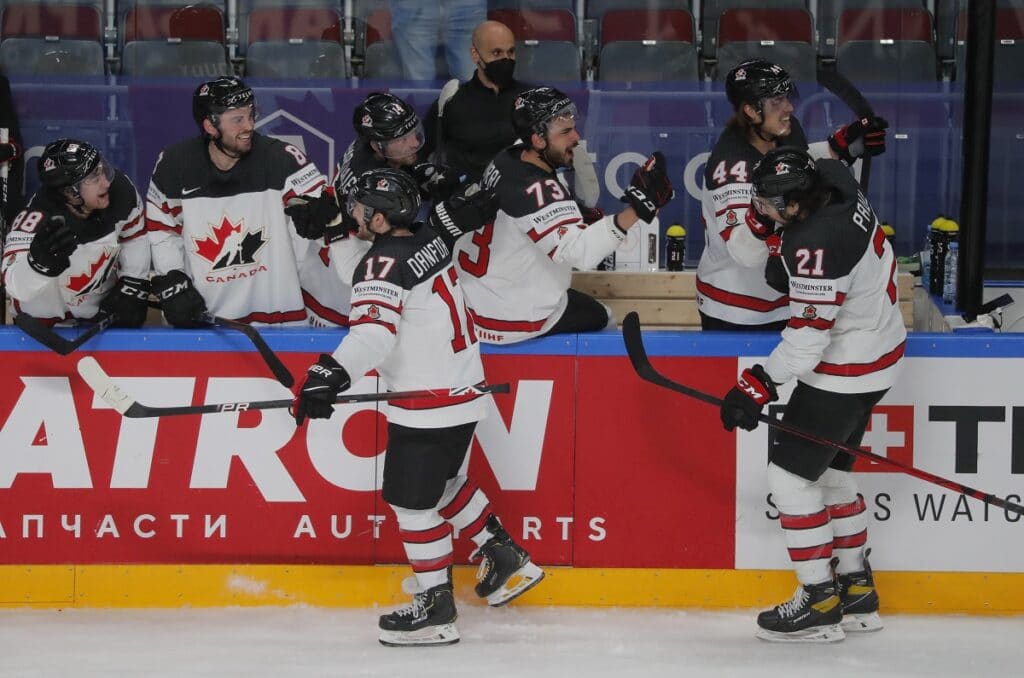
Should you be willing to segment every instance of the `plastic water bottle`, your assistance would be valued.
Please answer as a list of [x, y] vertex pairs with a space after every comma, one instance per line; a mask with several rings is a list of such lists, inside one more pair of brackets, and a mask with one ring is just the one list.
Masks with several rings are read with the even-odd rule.
[[927, 292], [930, 285], [931, 265], [930, 267], [931, 249], [931, 225], [929, 224], [926, 231], [924, 246], [919, 255], [920, 261], [921, 284]]
[[943, 302], [949, 304], [955, 304], [957, 291], [958, 255], [958, 242], [954, 240], [949, 243], [947, 255], [946, 256], [944, 270]]
[[682, 271], [684, 267], [685, 249], [685, 241], [686, 231], [681, 225], [676, 224], [669, 227], [666, 232], [666, 269], [669, 271]]

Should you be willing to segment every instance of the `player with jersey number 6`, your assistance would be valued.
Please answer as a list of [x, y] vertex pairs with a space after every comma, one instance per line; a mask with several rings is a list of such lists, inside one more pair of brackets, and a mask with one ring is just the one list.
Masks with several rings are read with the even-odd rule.
[[255, 132], [256, 99], [252, 90], [238, 77], [221, 77], [198, 86], [193, 95], [193, 116], [200, 134], [167, 147], [157, 160], [147, 195], [146, 222], [152, 245], [154, 270], [153, 290], [159, 298], [167, 321], [178, 328], [204, 326], [203, 313], [249, 323], [281, 326], [308, 324], [298, 269], [316, 254], [315, 240], [323, 236], [327, 225], [340, 214], [326, 178], [299, 148]]
[[[813, 160], [807, 151], [793, 146], [770, 150], [751, 170], [751, 204], [756, 213], [780, 225], [779, 271], [770, 280], [789, 300], [790, 319], [779, 343], [765, 362], [744, 370], [736, 386], [725, 395], [720, 412], [724, 428], [753, 430], [764, 405], [777, 399], [777, 387], [795, 378], [797, 382], [785, 410], [782, 422], [826, 440], [859, 446], [874, 407], [894, 384], [900, 370], [907, 335], [896, 295], [896, 265], [894, 252], [864, 195], [844, 164], [832, 159]], [[867, 511], [851, 470], [855, 458], [851, 454], [780, 431], [769, 455], [768, 483], [799, 584], [793, 599], [759, 615], [759, 637], [774, 641], [832, 642], [844, 639], [844, 631], [880, 630], [877, 595], [867, 557]]]
[[483, 182], [497, 192], [499, 208], [495, 219], [459, 243], [456, 258], [469, 306], [482, 342], [509, 344], [545, 334], [586, 332], [604, 329], [612, 319], [610, 310], [590, 296], [570, 288], [572, 269], [592, 270], [624, 241], [628, 231], [639, 220], [649, 222], [674, 195], [663, 155], [656, 151], [637, 169], [621, 199], [628, 207], [587, 225], [572, 192], [558, 171], [573, 165], [574, 150], [582, 139], [576, 127], [576, 107], [570, 98], [555, 88], [539, 87], [522, 92], [513, 103], [512, 121], [520, 142], [501, 151], [484, 172]]
[[111, 323], [120, 327], [138, 327], [145, 321], [150, 287], [150, 251], [143, 222], [140, 196], [129, 178], [110, 164], [92, 144], [72, 139], [59, 139], [47, 144], [36, 164], [42, 186], [14, 220], [4, 248], [3, 277], [16, 311], [53, 324], [68, 319], [92, 319], [102, 315], [113, 316]]
[[769, 150], [785, 145], [807, 148], [814, 158], [837, 158], [847, 165], [866, 155], [872, 156], [884, 153], [887, 122], [879, 117], [857, 120], [840, 128], [828, 140], [808, 145], [803, 129], [793, 113], [798, 93], [787, 71], [780, 66], [760, 59], [743, 62], [730, 71], [725, 82], [726, 96], [735, 111], [715, 145], [706, 163], [701, 201], [703, 219], [706, 225], [705, 246], [698, 264], [696, 286], [702, 330], [778, 331], [787, 325], [789, 314], [787, 297], [766, 285], [763, 273], [767, 258], [778, 250], [775, 225], [750, 208], [749, 196], [752, 168]]
[[[450, 256], [455, 239], [494, 218], [494, 193], [472, 183], [433, 208], [424, 224], [414, 223], [421, 201], [417, 183], [408, 173], [391, 167], [365, 171], [348, 190], [346, 210], [358, 226], [358, 236], [373, 241], [352, 278], [350, 331], [331, 355], [323, 354], [310, 368], [292, 409], [298, 426], [307, 418], [330, 418], [336, 397], [356, 379], [375, 367], [390, 390], [441, 389], [483, 383], [484, 376], [478, 340], [463, 300], [462, 284]], [[493, 606], [504, 605], [538, 583], [544, 574], [500, 524], [482, 490], [461, 471], [477, 423], [485, 414], [484, 395], [473, 392], [424, 400], [390, 401], [388, 415], [388, 441], [381, 493], [396, 515], [400, 535], [419, 588], [410, 605], [379, 618], [380, 642], [386, 645], [446, 645], [459, 641], [451, 575], [453, 527], [478, 546], [472, 557], [482, 559], [475, 593]]]

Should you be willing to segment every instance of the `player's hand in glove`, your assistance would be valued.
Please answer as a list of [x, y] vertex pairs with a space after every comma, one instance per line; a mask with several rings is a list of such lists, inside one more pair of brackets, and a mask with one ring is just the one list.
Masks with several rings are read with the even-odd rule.
[[598, 221], [604, 217], [604, 212], [599, 208], [593, 207], [589, 207], [577, 200], [577, 204], [584, 222], [586, 225], [590, 225]]
[[828, 139], [828, 143], [839, 159], [849, 166], [857, 159], [864, 156], [876, 156], [884, 153], [886, 146], [886, 131], [889, 125], [887, 121], [883, 118], [877, 116], [872, 118], [862, 118], [840, 128]]
[[736, 385], [725, 395], [720, 410], [721, 423], [728, 432], [738, 426], [749, 431], [755, 429], [759, 422], [758, 416], [761, 412], [764, 405], [778, 399], [775, 385], [759, 363], [752, 367], [744, 370]]
[[151, 282], [152, 291], [159, 298], [164, 315], [168, 322], [175, 327], [182, 328], [194, 328], [203, 327], [208, 324], [203, 317], [207, 310], [205, 302], [194, 286], [190, 278], [182, 270], [174, 270], [164, 275], [154, 277]]
[[46, 276], [57, 277], [70, 266], [70, 257], [78, 245], [73, 229], [67, 224], [63, 216], [55, 215], [50, 217], [39, 226], [29, 247], [28, 263], [34, 270]]
[[463, 234], [476, 230], [485, 224], [493, 222], [497, 214], [498, 202], [495, 188], [484, 188], [478, 181], [459, 187], [447, 200], [437, 203], [427, 220], [436, 231], [449, 233], [453, 238], [458, 238]]
[[151, 287], [149, 280], [131, 277], [120, 277], [115, 285], [100, 302], [100, 311], [115, 317], [112, 324], [114, 327], [135, 328], [140, 327], [145, 321], [148, 310], [148, 303]]
[[346, 370], [329, 354], [321, 354], [318, 361], [309, 367], [306, 378], [292, 406], [291, 412], [294, 417], [297, 426], [301, 426], [306, 417], [313, 418], [328, 418], [332, 415], [335, 402], [339, 394], [350, 387], [351, 379]]
[[640, 220], [650, 223], [656, 215], [658, 210], [670, 201], [675, 196], [667, 171], [666, 161], [661, 151], [655, 151], [635, 172], [621, 200], [633, 207]]
[[337, 241], [345, 239], [357, 233], [359, 229], [358, 225], [352, 216], [346, 210], [342, 210], [340, 221], [330, 224], [326, 227], [324, 235], [326, 244], [330, 244]]
[[422, 199], [438, 202], [448, 199], [460, 184], [460, 178], [454, 169], [446, 166], [428, 162], [423, 162], [415, 165], [409, 170], [420, 188]]
[[299, 236], [306, 239], [316, 240], [324, 236], [327, 226], [337, 219], [341, 211], [332, 193], [324, 190], [319, 197], [297, 196], [290, 199], [284, 210], [285, 214], [290, 217]]

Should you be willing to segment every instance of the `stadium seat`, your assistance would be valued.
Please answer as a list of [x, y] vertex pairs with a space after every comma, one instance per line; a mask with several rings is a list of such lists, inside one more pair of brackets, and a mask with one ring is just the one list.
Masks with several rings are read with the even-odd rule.
[[221, 8], [211, 5], [194, 5], [160, 6], [138, 5], [127, 10], [123, 18], [122, 33], [124, 43], [146, 40], [165, 40], [173, 38], [183, 40], [199, 40], [217, 42], [224, 42], [224, 20]]
[[601, 18], [601, 49], [598, 62], [598, 79], [607, 82], [697, 81], [698, 60], [694, 43], [694, 23], [692, 15], [686, 10], [607, 10]]
[[3, 40], [0, 44], [0, 63], [5, 74], [12, 77], [57, 76], [103, 76], [105, 59], [102, 46], [98, 41], [92, 40], [28, 38], [14, 37]]
[[[1024, 5], [1020, 8], [1000, 8], [996, 10], [996, 40], [994, 48], [993, 76], [996, 83], [1014, 82], [1024, 80]], [[967, 10], [962, 10], [957, 19], [957, 42], [956, 53], [957, 79], [961, 79], [966, 71]]]
[[[879, 9], [924, 8], [924, 0], [818, 0], [817, 14], [818, 46], [819, 55], [828, 59], [836, 57], [838, 25], [839, 20], [845, 10], [858, 9]], [[940, 0], [946, 4], [952, 0]]]
[[531, 10], [535, 9], [544, 10], [557, 10], [574, 11], [576, 2], [573, 0], [488, 0], [488, 10], [513, 9], [522, 9]]
[[167, 41], [150, 40], [130, 42], [125, 45], [122, 55], [122, 74], [126, 76], [136, 76], [198, 78], [212, 78], [231, 73], [224, 45], [220, 42], [171, 39]]
[[719, 25], [718, 58], [715, 72], [717, 80], [723, 80], [731, 69], [746, 60], [753, 58], [761, 58], [785, 67], [795, 81], [816, 82], [817, 56], [813, 46], [814, 32], [812, 17], [806, 9], [759, 9], [728, 9], [721, 14]]
[[837, 69], [850, 79], [880, 82], [913, 81], [937, 81], [938, 67], [930, 13], [922, 8], [887, 8], [885, 9], [845, 10], [840, 17], [837, 32]]
[[[754, 0], [705, 0], [703, 6], [703, 13], [701, 18], [702, 32], [702, 48], [704, 59], [715, 59], [717, 54], [720, 18], [723, 12], [733, 9], [758, 9], [763, 8], [770, 3]], [[771, 0], [770, 5], [773, 10], [786, 9], [801, 9], [806, 11], [807, 5], [806, 0]]]
[[579, 49], [575, 43], [566, 41], [524, 41], [516, 44], [517, 63], [516, 68], [516, 79], [528, 83], [538, 83], [576, 81], [581, 80], [581, 57]]
[[362, 75], [367, 78], [380, 79], [401, 79], [403, 74], [401, 62], [392, 38], [390, 11], [378, 8], [356, 20], [356, 54], [362, 50], [363, 61]]
[[0, 21], [0, 34], [4, 40], [13, 37], [34, 38], [57, 37], [62, 39], [102, 41], [102, 16], [100, 7], [89, 3], [56, 4], [33, 2], [27, 3], [8, 4], [2, 7]]
[[272, 9], [255, 9], [249, 14], [247, 22], [246, 74], [255, 77], [282, 78], [347, 78], [344, 50], [341, 44], [341, 17], [336, 9], [323, 7], [287, 7]]
[[488, 18], [505, 24], [513, 33], [518, 41], [531, 40], [548, 40], [576, 42], [577, 36], [575, 16], [570, 11], [554, 9], [496, 9], [488, 12]]

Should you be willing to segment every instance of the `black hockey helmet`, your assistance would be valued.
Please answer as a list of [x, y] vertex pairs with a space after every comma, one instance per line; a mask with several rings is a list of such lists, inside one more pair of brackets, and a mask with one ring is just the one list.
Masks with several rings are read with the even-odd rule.
[[792, 200], [799, 201], [816, 190], [820, 182], [819, 171], [814, 161], [806, 150], [793, 146], [782, 146], [769, 151], [755, 164], [752, 173], [752, 201], [756, 206], [759, 201], [764, 201], [781, 211]]
[[516, 134], [527, 146], [531, 146], [531, 138], [534, 133], [544, 136], [552, 119], [566, 116], [575, 117], [577, 112], [575, 105], [569, 97], [559, 90], [551, 87], [537, 87], [523, 92], [515, 99], [512, 115], [512, 123]]
[[796, 96], [796, 88], [789, 74], [783, 67], [761, 59], [752, 59], [743, 62], [731, 70], [726, 77], [725, 88], [727, 98], [736, 111], [745, 103], [750, 104], [760, 113], [765, 99], [781, 96]]
[[[422, 147], [424, 139], [423, 127], [418, 115], [408, 103], [393, 94], [382, 92], [372, 92], [353, 110], [353, 127], [358, 136], [368, 141], [386, 158], [406, 156]], [[393, 154], [388, 153], [389, 142], [400, 140], [410, 134], [410, 144], [404, 144]]]
[[255, 96], [251, 88], [246, 85], [240, 78], [233, 76], [223, 76], [204, 83], [197, 87], [193, 94], [193, 117], [201, 132], [205, 133], [203, 129], [203, 121], [209, 119], [214, 126], [218, 128], [218, 118], [225, 110], [253, 106], [255, 114]]
[[351, 214], [356, 202], [370, 209], [370, 213], [364, 213], [364, 224], [368, 225], [374, 213], [381, 212], [392, 226], [407, 226], [414, 221], [421, 203], [419, 187], [410, 174], [402, 170], [387, 168], [377, 168], [364, 172], [349, 191], [347, 199], [347, 211]]
[[105, 163], [99, 151], [89, 143], [67, 138], [62, 138], [53, 141], [46, 146], [37, 161], [37, 169], [40, 181], [46, 187], [60, 193], [69, 188], [75, 197], [79, 192], [79, 186], [102, 162], [108, 181], [113, 179], [113, 168]]

